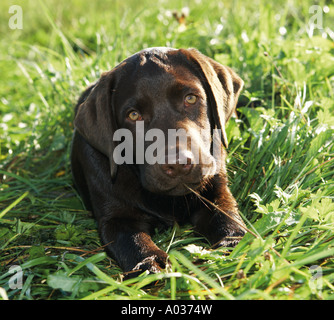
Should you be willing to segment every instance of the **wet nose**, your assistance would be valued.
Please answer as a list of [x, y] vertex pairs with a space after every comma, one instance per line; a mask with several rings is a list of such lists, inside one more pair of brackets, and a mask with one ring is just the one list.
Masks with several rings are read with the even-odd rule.
[[190, 159], [187, 159], [187, 163], [183, 164], [179, 163], [171, 164], [166, 163], [161, 165], [161, 170], [168, 176], [173, 178], [181, 176], [186, 175], [190, 172], [193, 166]]

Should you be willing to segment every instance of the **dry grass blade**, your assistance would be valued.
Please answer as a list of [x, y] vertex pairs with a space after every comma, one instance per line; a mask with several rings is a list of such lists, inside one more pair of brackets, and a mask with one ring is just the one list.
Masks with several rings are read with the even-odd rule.
[[184, 185], [200, 199], [206, 202], [222, 213], [230, 219], [237, 224], [243, 229], [251, 234], [256, 238], [258, 238], [258, 235], [257, 235], [252, 231], [246, 227], [243, 223], [232, 217], [227, 213], [220, 208], [220, 207], [213, 203], [209, 200], [204, 197], [194, 190], [186, 185]]

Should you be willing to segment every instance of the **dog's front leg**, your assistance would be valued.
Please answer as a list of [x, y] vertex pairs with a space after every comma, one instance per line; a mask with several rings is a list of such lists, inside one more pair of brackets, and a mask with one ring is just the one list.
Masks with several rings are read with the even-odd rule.
[[195, 226], [195, 230], [206, 237], [214, 247], [218, 247], [222, 246], [227, 247], [233, 247], [238, 244], [238, 243], [245, 234], [245, 228], [243, 228], [244, 224], [238, 212], [237, 204], [228, 187], [225, 181], [220, 181], [219, 186], [215, 188], [215, 197], [209, 201], [206, 199], [201, 200], [206, 203], [197, 211], [192, 214], [192, 222]]
[[[142, 221], [129, 218], [116, 218], [104, 217], [99, 222], [99, 230], [102, 241], [106, 246], [107, 251], [115, 258], [120, 266], [125, 272], [136, 271], [135, 275], [146, 270], [155, 273], [166, 267], [168, 256], [164, 251], [158, 248], [149, 235], [149, 225]], [[134, 216], [133, 208], [131, 210], [131, 216]]]

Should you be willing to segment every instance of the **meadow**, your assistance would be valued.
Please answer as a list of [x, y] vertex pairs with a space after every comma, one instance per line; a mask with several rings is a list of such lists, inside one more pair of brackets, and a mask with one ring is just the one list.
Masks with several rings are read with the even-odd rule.
[[[50, 299], [116, 299], [157, 300], [166, 299], [209, 300], [213, 299], [242, 300], [334, 300], [334, 6], [331, 1], [303, 1], [299, 0], [253, 1], [128, 0], [92, 1], [83, 0], [49, 1], [16, 0], [0, 2], [0, 299], [27, 300]], [[143, 274], [133, 279], [124, 279], [118, 265], [105, 254], [97, 233], [96, 225], [90, 212], [86, 211], [73, 185], [69, 159], [73, 126], [74, 106], [77, 98], [87, 85], [97, 80], [101, 73], [111, 69], [128, 56], [146, 47], [167, 46], [178, 48], [194, 47], [221, 63], [232, 67], [246, 82], [238, 106], [238, 116], [230, 120], [227, 128], [228, 142], [228, 172], [231, 190], [238, 202], [240, 212], [252, 234], [248, 233], [234, 249], [220, 248], [215, 250], [189, 226], [176, 226], [154, 236], [155, 243], [170, 254], [171, 269], [158, 274]], [[9, 12], [12, 4], [22, 8], [22, 25], [18, 25], [17, 11]]]

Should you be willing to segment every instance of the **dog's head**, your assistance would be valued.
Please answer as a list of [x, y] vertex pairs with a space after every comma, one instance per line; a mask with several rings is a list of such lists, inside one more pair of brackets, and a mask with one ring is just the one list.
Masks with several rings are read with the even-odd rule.
[[182, 195], [189, 192], [188, 187], [195, 189], [217, 173], [224, 164], [222, 145], [226, 148], [228, 143], [225, 130], [225, 125], [235, 109], [238, 97], [244, 82], [230, 68], [223, 66], [194, 49], [151, 48], [141, 51], [125, 60], [111, 71], [103, 74], [85, 101], [79, 106], [75, 120], [75, 127], [90, 144], [109, 158], [111, 175], [115, 180], [118, 165], [124, 163], [131, 165], [138, 175], [144, 188], [152, 192], [170, 195]]

